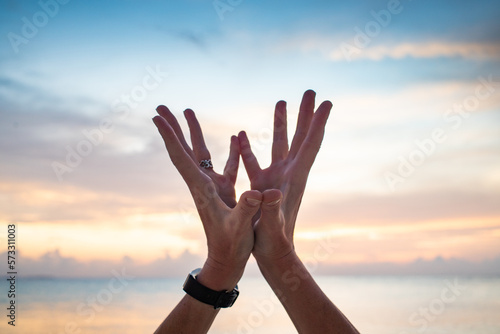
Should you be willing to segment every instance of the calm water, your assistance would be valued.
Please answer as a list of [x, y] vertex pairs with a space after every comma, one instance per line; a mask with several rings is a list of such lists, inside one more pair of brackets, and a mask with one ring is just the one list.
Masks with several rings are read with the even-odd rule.
[[[317, 281], [327, 294], [362, 333], [384, 334], [435, 333], [500, 334], [500, 278], [462, 277], [334, 277], [318, 277]], [[6, 308], [7, 286], [2, 281], [0, 300], [3, 312], [0, 333], [123, 333], [152, 333], [181, 297], [183, 279], [135, 279], [120, 281], [107, 279], [91, 280], [68, 280], [26, 279], [18, 282], [17, 316], [15, 329], [7, 325]], [[232, 309], [221, 311], [210, 332], [219, 334], [232, 333], [296, 333], [285, 312], [262, 278], [244, 277], [240, 284], [241, 296]]]

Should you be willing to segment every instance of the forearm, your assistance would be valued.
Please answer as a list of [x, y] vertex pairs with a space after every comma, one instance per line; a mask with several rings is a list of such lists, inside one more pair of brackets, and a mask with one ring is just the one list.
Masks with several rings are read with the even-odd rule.
[[207, 333], [211, 326], [218, 312], [211, 306], [200, 302], [186, 294], [174, 309], [158, 328], [154, 334], [187, 333]]
[[280, 300], [299, 333], [304, 334], [329, 333], [359, 333], [341, 312], [329, 299], [321, 290], [294, 251], [293, 251], [286, 256], [278, 260], [273, 261], [257, 260], [261, 271], [273, 290]]
[[[216, 309], [212, 306], [201, 302], [186, 294], [154, 333], [159, 334], [181, 333], [196, 334], [207, 333], [211, 326], [220, 309]], [[242, 274], [242, 269], [223, 270], [225, 269], [215, 267], [207, 261], [196, 279], [203, 285], [215, 291], [220, 291], [224, 290], [229, 291], [235, 287]]]

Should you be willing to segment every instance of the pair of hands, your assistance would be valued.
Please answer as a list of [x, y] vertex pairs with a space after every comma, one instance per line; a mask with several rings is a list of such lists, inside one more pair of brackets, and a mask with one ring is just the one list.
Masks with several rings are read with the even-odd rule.
[[[207, 169], [200, 167], [199, 162], [210, 158], [210, 153], [205, 144], [201, 127], [193, 111], [187, 108], [184, 113], [190, 129], [192, 149], [187, 143], [175, 117], [166, 106], [158, 106], [157, 111], [159, 115], [152, 118], [165, 143], [169, 156], [188, 186], [194, 200], [206, 234], [208, 247], [208, 258], [202, 271], [206, 268], [226, 279], [229, 284], [234, 286], [241, 276], [249, 256], [253, 253], [259, 264], [271, 264], [294, 250], [293, 238], [295, 223], [309, 172], [321, 145], [325, 127], [332, 105], [329, 101], [323, 102], [315, 112], [315, 91], [309, 90], [304, 93], [300, 108], [295, 135], [289, 149], [287, 136], [286, 101], [279, 101], [276, 105], [274, 119], [274, 130], [272, 150], [272, 161], [269, 167], [262, 169], [251, 149], [247, 134], [243, 132], [231, 137], [229, 157], [222, 174], [218, 174], [211, 168]], [[240, 154], [245, 166], [252, 189], [243, 193], [236, 202], [235, 186]]]

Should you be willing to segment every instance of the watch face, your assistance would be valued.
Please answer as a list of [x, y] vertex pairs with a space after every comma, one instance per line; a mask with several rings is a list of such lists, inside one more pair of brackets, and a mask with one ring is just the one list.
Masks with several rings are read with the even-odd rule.
[[188, 277], [186, 277], [185, 282], [183, 284], [183, 289], [185, 287], [188, 281], [190, 276], [188, 274]]
[[201, 268], [196, 268], [198, 269], [195, 269], [191, 272], [190, 273], [186, 279], [183, 285], [183, 287], [185, 287], [190, 277], [191, 276], [195, 278], [196, 278], [196, 277], [199, 273], [201, 270]]
[[201, 268], [196, 268], [198, 269], [194, 269], [190, 274], [191, 275], [194, 277], [195, 277], [201, 272]]

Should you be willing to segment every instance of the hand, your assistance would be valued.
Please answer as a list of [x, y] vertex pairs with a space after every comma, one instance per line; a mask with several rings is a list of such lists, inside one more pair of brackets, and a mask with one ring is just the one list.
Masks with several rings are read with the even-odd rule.
[[169, 156], [188, 186], [194, 200], [205, 230], [208, 248], [208, 257], [204, 267], [198, 277], [200, 281], [210, 281], [208, 285], [213, 289], [232, 289], [241, 276], [254, 244], [254, 234], [252, 226], [252, 218], [259, 209], [261, 203], [262, 195], [259, 191], [253, 190], [243, 193], [237, 203], [234, 189], [239, 161], [239, 139], [232, 135], [229, 156], [223, 174], [218, 174], [211, 168], [204, 168], [199, 165], [200, 160], [210, 159], [210, 154], [205, 144], [201, 128], [193, 111], [188, 108], [184, 113], [189, 126], [193, 148], [190, 148], [174, 115], [164, 106], [159, 106], [157, 110], [160, 116], [155, 116], [153, 120], [159, 131], [165, 143]]
[[261, 169], [257, 160], [251, 149], [249, 141], [245, 132], [240, 132], [239, 137], [241, 155], [251, 184], [252, 189], [263, 192], [263, 201], [261, 215], [255, 223], [256, 240], [253, 252], [257, 259], [262, 258], [278, 258], [285, 255], [293, 250], [293, 238], [295, 223], [309, 173], [321, 145], [327, 120], [332, 106], [331, 102], [325, 100], [314, 113], [315, 91], [309, 90], [304, 93], [299, 112], [296, 131], [289, 150], [287, 132], [286, 101], [280, 101], [276, 104], [274, 120], [274, 132], [272, 150], [272, 162], [268, 168]]

